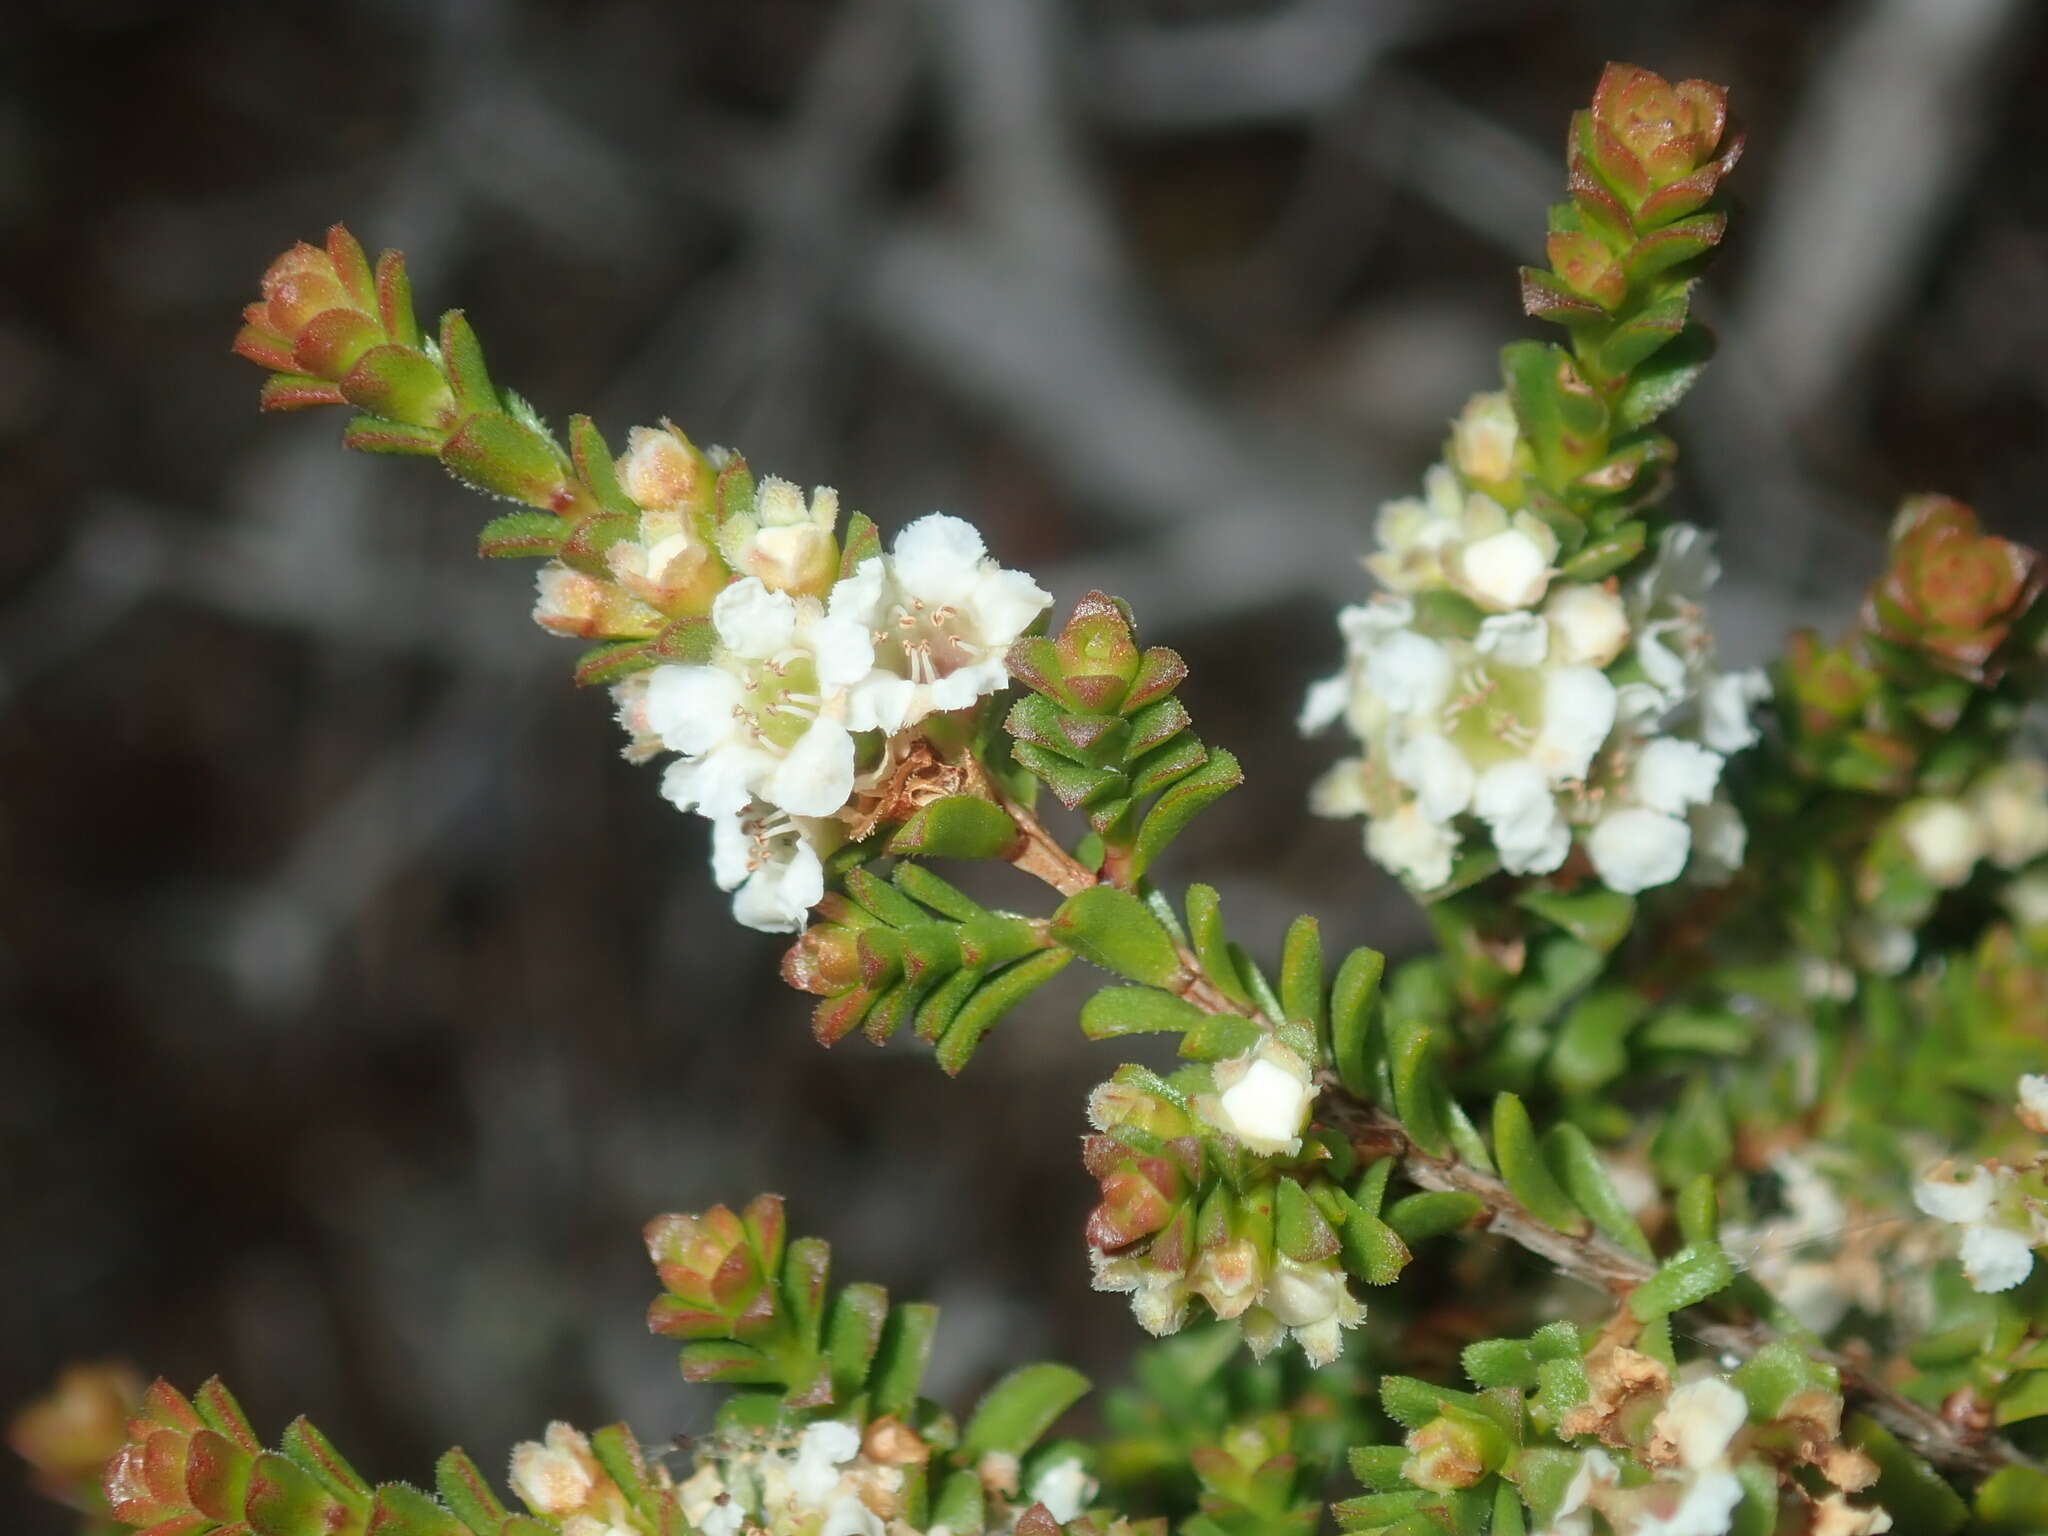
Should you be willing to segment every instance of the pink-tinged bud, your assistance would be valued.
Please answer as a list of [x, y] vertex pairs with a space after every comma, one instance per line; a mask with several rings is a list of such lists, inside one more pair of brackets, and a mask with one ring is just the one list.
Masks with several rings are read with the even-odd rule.
[[375, 282], [361, 248], [341, 225], [333, 227], [325, 249], [301, 242], [276, 259], [261, 281], [262, 300], [244, 310], [245, 326], [235, 342], [235, 352], [274, 370], [298, 372], [337, 382], [364, 352], [388, 339], [378, 308]]
[[533, 616], [537, 624], [556, 633], [581, 638], [643, 638], [657, 633], [664, 622], [660, 613], [613, 585], [556, 562], [541, 569], [536, 575], [538, 594]]
[[649, 511], [699, 512], [709, 508], [715, 476], [707, 460], [674, 425], [665, 423], [660, 429], [637, 427], [630, 429], [627, 452], [619, 457], [616, 467], [620, 486], [637, 505]]
[[1084, 1137], [1084, 1162], [1101, 1187], [1101, 1201], [1087, 1219], [1086, 1238], [1091, 1247], [1107, 1252], [1123, 1248], [1164, 1228], [1178, 1207], [1188, 1198], [1200, 1173], [1200, 1146], [1191, 1140], [1176, 1143], [1171, 1156], [1136, 1156], [1108, 1135]]
[[1872, 592], [1864, 610], [1867, 624], [1884, 640], [1919, 651], [1940, 669], [1976, 682], [1993, 682], [2004, 668], [1998, 652], [2040, 595], [2045, 573], [2039, 553], [2011, 541], [1983, 534], [1973, 509], [1950, 498], [1930, 495], [1908, 499], [1893, 527], [1891, 565]]
[[62, 1371], [50, 1393], [19, 1411], [8, 1425], [7, 1442], [29, 1465], [34, 1485], [47, 1497], [82, 1509], [100, 1506], [100, 1482], [109, 1462], [126, 1443], [128, 1421], [143, 1396], [143, 1382], [130, 1367], [116, 1364], [72, 1365]]
[[1218, 1318], [1227, 1319], [1238, 1317], [1257, 1300], [1266, 1280], [1266, 1265], [1258, 1249], [1249, 1239], [1241, 1237], [1206, 1246], [1201, 1250], [1189, 1279], [1190, 1290], [1204, 1299]]
[[775, 1300], [767, 1271], [780, 1252], [780, 1202], [766, 1197], [749, 1205], [746, 1220], [721, 1204], [699, 1215], [673, 1214], [655, 1218], [645, 1229], [646, 1242], [665, 1291], [649, 1308], [649, 1327], [655, 1333], [686, 1338], [724, 1337], [742, 1322], [762, 1320], [774, 1314]]
[[512, 1490], [535, 1515], [558, 1519], [576, 1514], [588, 1508], [609, 1481], [591, 1451], [588, 1439], [565, 1422], [555, 1421], [547, 1427], [543, 1441], [520, 1442], [512, 1450], [508, 1480]]
[[606, 549], [603, 559], [618, 585], [635, 598], [671, 617], [705, 615], [728, 582], [730, 573], [708, 543], [691, 526], [694, 519], [685, 514], [654, 512], [642, 516], [641, 538], [617, 542]]
[[1573, 200], [1587, 217], [1624, 241], [1696, 210], [1708, 200], [1740, 156], [1741, 136], [1727, 137], [1726, 90], [1705, 81], [1687, 80], [1674, 85], [1652, 72], [1628, 64], [1608, 64], [1595, 91], [1591, 109], [1574, 117], [1571, 158]]

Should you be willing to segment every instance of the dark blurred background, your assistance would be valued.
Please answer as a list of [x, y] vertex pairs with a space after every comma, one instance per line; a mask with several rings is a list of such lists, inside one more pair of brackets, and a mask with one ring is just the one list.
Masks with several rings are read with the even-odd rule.
[[1293, 738], [1298, 690], [1336, 657], [1329, 610], [1365, 590], [1357, 563], [1377, 501], [1408, 488], [1519, 319], [1512, 267], [1537, 255], [1566, 122], [1608, 56], [1727, 82], [1749, 135], [1739, 228], [1702, 304], [1725, 354], [1680, 418], [1686, 514], [1724, 530], [1724, 649], [1757, 660], [1790, 623], [1845, 617], [1901, 491], [1940, 486], [2038, 538], [2048, 392], [2048, 50], [2027, 0], [1606, 0], [332, 0], [316, 7], [16, 0], [0, 80], [0, 1405], [33, 1394], [66, 1359], [122, 1354], [187, 1386], [222, 1371], [267, 1431], [307, 1410], [375, 1476], [419, 1476], [457, 1438], [488, 1464], [551, 1417], [629, 1417], [650, 1437], [703, 1427], [708, 1407], [639, 1324], [652, 1285], [636, 1234], [647, 1215], [778, 1188], [854, 1275], [946, 1305], [938, 1390], [965, 1395], [1011, 1361], [1055, 1351], [1114, 1378], [1135, 1334], [1119, 1301], [1090, 1298], [1077, 1226], [1090, 1191], [1074, 1157], [1082, 1093], [1115, 1059], [1080, 1042], [1055, 995], [1013, 1018], [957, 1085], [909, 1049], [818, 1051], [774, 969], [778, 942], [734, 929], [704, 870], [705, 836], [620, 758], [605, 700], [568, 686], [572, 649], [529, 624], [530, 571], [473, 559], [483, 505], [427, 466], [343, 456], [335, 414], [259, 420], [256, 372], [226, 348], [271, 256], [336, 219], [408, 253], [423, 311], [466, 305], [496, 367], [555, 419], [589, 408], [613, 435], [662, 415], [893, 524], [936, 506], [964, 513], [1065, 600], [1096, 584], [1132, 597], [1151, 637], [1186, 651], [1201, 731], [1239, 750], [1253, 776], [1175, 856], [1225, 888], [1236, 928], [1264, 943], [1311, 905], [1336, 941], [1412, 945], [1420, 925], [1344, 828], [1306, 820], [1304, 790], [1334, 748]]

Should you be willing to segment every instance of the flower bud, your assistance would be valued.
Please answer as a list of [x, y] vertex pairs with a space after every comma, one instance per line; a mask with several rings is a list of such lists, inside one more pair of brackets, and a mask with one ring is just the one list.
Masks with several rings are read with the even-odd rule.
[[1218, 1319], [1238, 1318], [1257, 1300], [1265, 1284], [1266, 1268], [1257, 1246], [1249, 1238], [1237, 1237], [1203, 1247], [1189, 1276], [1188, 1289], [1206, 1301]]
[[1453, 423], [1450, 459], [1461, 476], [1485, 491], [1507, 488], [1517, 475], [1516, 455], [1520, 440], [1518, 422], [1506, 392], [1492, 391], [1473, 395]]
[[1939, 889], [1953, 889], [1964, 884], [1985, 849], [1983, 833], [1976, 818], [1957, 800], [1931, 798], [1912, 803], [1902, 814], [1897, 828], [1903, 845], [1922, 874]]
[[1197, 1099], [1198, 1111], [1206, 1122], [1260, 1155], [1295, 1155], [1301, 1150], [1301, 1138], [1318, 1091], [1307, 1063], [1295, 1052], [1271, 1038], [1246, 1056], [1219, 1063], [1213, 1071], [1217, 1092]]
[[560, 1518], [576, 1514], [588, 1508], [605, 1479], [585, 1436], [562, 1421], [550, 1423], [541, 1442], [521, 1442], [512, 1451], [509, 1479], [512, 1490], [536, 1516]]
[[583, 638], [639, 638], [657, 633], [663, 621], [661, 614], [617, 587], [556, 561], [536, 572], [537, 598], [533, 614], [536, 623], [556, 633]]
[[1405, 1443], [1411, 1455], [1401, 1468], [1403, 1477], [1417, 1486], [1441, 1494], [1475, 1486], [1505, 1457], [1506, 1441], [1497, 1431], [1490, 1435], [1471, 1419], [1439, 1416], [1408, 1435]]
[[738, 574], [756, 576], [771, 590], [822, 596], [831, 587], [838, 570], [839, 552], [834, 533], [839, 511], [838, 493], [829, 487], [816, 487], [808, 505], [799, 487], [788, 481], [769, 475], [758, 486], [751, 512], [732, 515], [719, 530], [720, 547], [727, 561]]
[[645, 1229], [646, 1243], [666, 1293], [654, 1301], [649, 1314], [649, 1327], [657, 1333], [688, 1338], [723, 1336], [741, 1313], [756, 1310], [756, 1302], [772, 1308], [768, 1277], [740, 1216], [721, 1204], [699, 1215], [673, 1214], [656, 1217]]
[[1189, 1139], [1175, 1143], [1169, 1156], [1134, 1156], [1111, 1136], [1097, 1135], [1084, 1138], [1084, 1161], [1101, 1186], [1101, 1201], [1086, 1220], [1086, 1239], [1091, 1246], [1105, 1250], [1123, 1248], [1164, 1228], [1178, 1206], [1189, 1197], [1202, 1168], [1199, 1144]]
[[1559, 664], [1605, 668], [1619, 656], [1631, 638], [1627, 609], [1619, 595], [1608, 586], [1573, 583], [1552, 591], [1543, 611], [1550, 624], [1552, 647], [1549, 656]]
[[1966, 505], [1942, 496], [1918, 496], [1906, 501], [1892, 529], [1891, 564], [1866, 603], [1865, 620], [1883, 639], [1917, 650], [1941, 669], [1975, 682], [1994, 682], [2002, 667], [1998, 654], [2013, 629], [2039, 596], [2045, 574], [2040, 556], [2024, 546], [1982, 534], [1976, 514]]
[[20, 1410], [7, 1426], [7, 1443], [29, 1464], [35, 1486], [49, 1498], [76, 1505], [99, 1502], [98, 1483], [107, 1463], [128, 1441], [128, 1420], [143, 1396], [143, 1383], [129, 1367], [115, 1364], [72, 1365], [62, 1370], [49, 1394]]
[[674, 426], [666, 423], [660, 428], [634, 427], [629, 433], [627, 450], [616, 462], [618, 481], [628, 497], [645, 510], [693, 513], [709, 509], [716, 475], [705, 456]]

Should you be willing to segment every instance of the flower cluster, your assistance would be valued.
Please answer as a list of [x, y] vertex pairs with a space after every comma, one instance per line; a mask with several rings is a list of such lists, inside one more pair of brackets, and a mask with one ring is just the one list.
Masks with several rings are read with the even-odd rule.
[[1087, 1223], [1095, 1287], [1131, 1295], [1136, 1320], [1154, 1336], [1178, 1332], [1198, 1299], [1219, 1319], [1236, 1321], [1255, 1356], [1262, 1358], [1291, 1334], [1312, 1364], [1326, 1365], [1342, 1352], [1344, 1331], [1363, 1324], [1366, 1309], [1353, 1295], [1334, 1234], [1300, 1181], [1243, 1159], [1301, 1154], [1315, 1090], [1306, 1061], [1286, 1045], [1270, 1040], [1244, 1056], [1216, 1064], [1210, 1074], [1213, 1090], [1186, 1095], [1140, 1069], [1127, 1068], [1092, 1094], [1088, 1114], [1098, 1133], [1085, 1142], [1085, 1162], [1102, 1187], [1102, 1201]]
[[551, 629], [622, 590], [635, 602], [713, 571], [721, 584], [710, 601], [711, 653], [701, 662], [663, 664], [625, 679], [614, 691], [636, 761], [665, 749], [681, 754], [664, 773], [663, 792], [677, 807], [713, 821], [713, 875], [734, 897], [735, 918], [765, 932], [798, 932], [826, 887], [822, 860], [875, 812], [915, 730], [931, 717], [969, 708], [1006, 685], [1005, 652], [1052, 601], [1028, 576], [998, 566], [970, 524], [934, 513], [902, 529], [891, 552], [867, 557], [835, 581], [837, 497], [821, 487], [807, 503], [796, 487], [770, 477], [756, 491], [750, 508], [727, 517], [712, 540], [693, 528], [689, 510], [699, 479], [693, 451], [673, 433], [642, 431], [617, 467], [620, 483], [642, 508], [640, 536], [606, 551], [617, 582], [603, 583], [558, 563], [543, 569], [537, 620]]
[[[933, 1449], [904, 1422], [884, 1416], [861, 1430], [835, 1419], [812, 1423], [791, 1440], [716, 1440], [678, 1491], [681, 1508], [692, 1529], [706, 1536], [740, 1536], [740, 1532], [764, 1532], [771, 1536], [918, 1536], [907, 1517], [906, 1475], [922, 1469]], [[1061, 1525], [1080, 1519], [1098, 1490], [1077, 1456], [1058, 1457], [1037, 1468], [1024, 1489], [1017, 1457], [990, 1452], [976, 1470], [987, 1496], [1004, 1513], [981, 1528], [990, 1533], [1011, 1533], [1034, 1508]], [[947, 1536], [947, 1525], [930, 1525], [922, 1536]]]
[[1387, 503], [1377, 520], [1378, 549], [1364, 562], [1390, 593], [1340, 613], [1347, 667], [1311, 689], [1300, 722], [1310, 732], [1341, 719], [1365, 750], [1336, 764], [1316, 786], [1312, 802], [1319, 815], [1367, 818], [1366, 847], [1375, 859], [1422, 891], [1446, 885], [1472, 834], [1481, 833], [1510, 874], [1553, 874], [1579, 844], [1607, 886], [1628, 894], [1673, 882], [1689, 865], [1700, 879], [1724, 878], [1743, 858], [1745, 828], [1719, 787], [1726, 758], [1757, 740], [1749, 708], [1768, 691], [1761, 672], [1720, 672], [1700, 601], [1719, 574], [1707, 535], [1684, 524], [1667, 529], [1647, 566], [1628, 580], [1562, 580], [1553, 566], [1559, 543], [1542, 518], [1501, 505], [1519, 478], [1514, 416], [1505, 395], [1478, 396], [1455, 425], [1449, 461], [1427, 472], [1424, 497]]
[[[1937, 1220], [1961, 1227], [1960, 1258], [1966, 1277], [1975, 1289], [1986, 1294], [2006, 1291], [2021, 1284], [2033, 1270], [2034, 1250], [2048, 1245], [2048, 1184], [2041, 1159], [2025, 1165], [2001, 1163], [1975, 1165], [1958, 1179], [1947, 1165], [1915, 1184], [1914, 1200], [1921, 1212]], [[2048, 1135], [2048, 1076], [2028, 1074], [2019, 1081], [2019, 1119], [2031, 1130]]]
[[[595, 1455], [588, 1437], [565, 1422], [550, 1423], [541, 1441], [522, 1442], [513, 1448], [508, 1479], [513, 1491], [535, 1515], [558, 1523], [562, 1536], [639, 1536], [627, 1493], [607, 1473]], [[643, 1469], [662, 1490], [669, 1487], [667, 1472], [655, 1462]]]

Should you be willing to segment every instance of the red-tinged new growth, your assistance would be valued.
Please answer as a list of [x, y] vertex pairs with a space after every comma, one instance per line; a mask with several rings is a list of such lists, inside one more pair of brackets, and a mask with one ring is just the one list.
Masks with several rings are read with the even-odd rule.
[[1870, 595], [1864, 623], [1878, 638], [1925, 655], [1937, 668], [1976, 683], [1995, 683], [2006, 659], [2001, 651], [2041, 594], [2048, 573], [2040, 554], [2020, 544], [1983, 533], [1974, 510], [1945, 495], [1909, 497], [1893, 526], [1890, 566]]
[[7, 1443], [28, 1463], [36, 1489], [48, 1498], [86, 1512], [105, 1513], [106, 1505], [101, 1482], [106, 1464], [126, 1442], [128, 1421], [140, 1405], [145, 1385], [132, 1368], [121, 1364], [73, 1365], [62, 1372], [50, 1393], [18, 1412], [8, 1426]]

